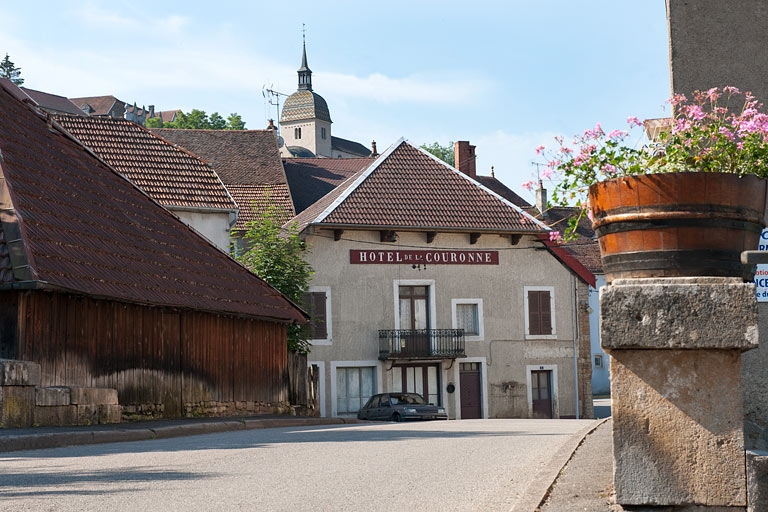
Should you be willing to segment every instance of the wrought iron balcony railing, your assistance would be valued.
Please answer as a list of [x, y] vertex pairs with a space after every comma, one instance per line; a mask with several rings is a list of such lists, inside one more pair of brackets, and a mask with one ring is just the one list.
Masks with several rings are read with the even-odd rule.
[[396, 359], [461, 358], [465, 356], [465, 335], [463, 329], [436, 329], [404, 330], [379, 330], [379, 360]]

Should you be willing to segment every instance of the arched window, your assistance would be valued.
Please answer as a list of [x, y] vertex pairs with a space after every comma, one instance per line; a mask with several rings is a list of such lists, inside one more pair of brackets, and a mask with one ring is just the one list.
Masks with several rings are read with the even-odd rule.
[[297, 140], [301, 139], [301, 129], [300, 127], [296, 127], [295, 130], [294, 136]]

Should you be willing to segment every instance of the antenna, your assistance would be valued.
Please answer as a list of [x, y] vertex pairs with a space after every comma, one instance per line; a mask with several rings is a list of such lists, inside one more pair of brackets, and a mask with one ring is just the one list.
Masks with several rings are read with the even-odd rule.
[[272, 84], [268, 89], [265, 84], [262, 89], [262, 94], [266, 101], [271, 105], [276, 106], [276, 116], [278, 131], [279, 132], [280, 102], [280, 96], [286, 97], [290, 95], [274, 90]]
[[547, 167], [547, 165], [540, 162], [531, 161], [530, 164], [536, 167], [537, 177], [537, 182], [541, 183], [541, 179], [540, 168], [541, 166]]

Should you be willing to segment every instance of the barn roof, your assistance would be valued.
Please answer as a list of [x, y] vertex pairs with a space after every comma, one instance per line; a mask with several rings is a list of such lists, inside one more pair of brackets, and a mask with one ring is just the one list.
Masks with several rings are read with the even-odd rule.
[[50, 289], [110, 300], [157, 306], [187, 309], [282, 322], [304, 322], [306, 317], [301, 310], [273, 288], [201, 237], [77, 141], [47, 115], [25, 101], [26, 95], [6, 78], [0, 81], [0, 287]]

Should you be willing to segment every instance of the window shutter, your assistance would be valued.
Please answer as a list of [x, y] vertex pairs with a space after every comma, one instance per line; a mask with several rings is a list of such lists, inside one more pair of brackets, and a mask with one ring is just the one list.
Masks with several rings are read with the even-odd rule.
[[310, 334], [311, 339], [327, 339], [326, 296], [325, 292], [312, 292], [307, 295], [309, 299], [308, 304], [309, 312], [311, 317], [310, 326], [311, 329]]
[[552, 334], [551, 316], [551, 303], [549, 291], [529, 291], [528, 295], [529, 325], [529, 334], [534, 335], [548, 335]]

